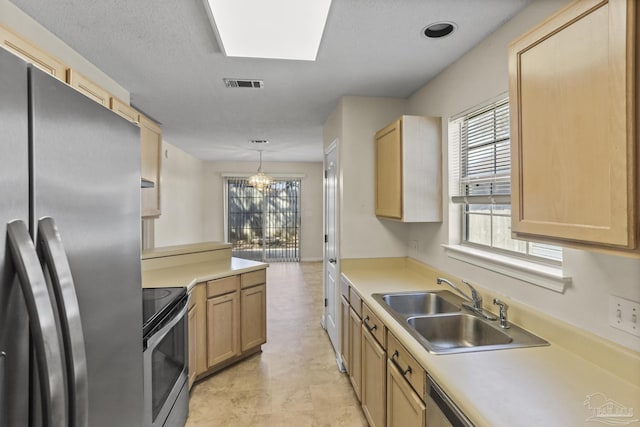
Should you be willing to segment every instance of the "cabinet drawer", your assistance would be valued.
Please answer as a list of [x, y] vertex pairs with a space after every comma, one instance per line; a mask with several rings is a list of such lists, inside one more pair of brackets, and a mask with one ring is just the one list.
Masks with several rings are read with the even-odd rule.
[[241, 283], [241, 288], [245, 288], [257, 285], [266, 283], [266, 272], [265, 268], [260, 270], [242, 274]]
[[354, 289], [350, 287], [349, 290], [349, 296], [348, 300], [349, 300], [351, 306], [359, 317], [362, 318], [362, 302], [361, 298], [358, 294]]
[[350, 288], [349, 284], [345, 279], [341, 278], [340, 285], [340, 291], [342, 296], [349, 302], [350, 298], [349, 296]]
[[383, 349], [386, 349], [385, 334], [385, 326], [373, 312], [369, 308], [366, 304], [362, 304], [363, 308], [362, 309], [363, 326], [374, 336], [377, 342], [381, 345]]
[[388, 343], [388, 353], [390, 361], [398, 368], [405, 378], [421, 398], [423, 398], [425, 387], [425, 378], [426, 374], [424, 370], [421, 366], [399, 342], [395, 336], [391, 333], [388, 333], [387, 337]]
[[212, 280], [207, 282], [207, 297], [210, 298], [221, 295], [229, 293], [237, 290], [239, 286], [239, 276], [238, 275], [234, 276], [231, 276], [219, 279]]

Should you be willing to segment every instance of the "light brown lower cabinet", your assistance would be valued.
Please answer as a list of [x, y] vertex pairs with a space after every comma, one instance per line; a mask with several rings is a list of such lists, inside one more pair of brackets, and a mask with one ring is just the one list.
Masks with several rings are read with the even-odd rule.
[[368, 422], [371, 427], [384, 427], [386, 423], [386, 353], [384, 349], [369, 331], [363, 323], [362, 330], [362, 356], [361, 354], [362, 367], [361, 402], [363, 411]]
[[409, 384], [396, 365], [389, 359], [387, 365], [387, 427], [425, 427], [426, 422], [425, 413], [426, 409], [425, 404]]
[[198, 328], [197, 323], [197, 311], [195, 306], [191, 306], [188, 311], [188, 341], [189, 345], [188, 350], [188, 362], [189, 366], [188, 375], [188, 383], [190, 388], [195, 381], [196, 373], [196, 358], [197, 352], [196, 348], [197, 340], [197, 332]]
[[342, 361], [343, 366], [346, 372], [349, 372], [350, 368], [350, 359], [349, 342], [349, 328], [350, 322], [349, 324], [350, 315], [349, 317], [350, 309], [349, 302], [343, 297], [341, 297], [341, 315], [340, 319], [341, 327], [341, 341], [340, 339], [341, 346], [340, 353]]
[[241, 351], [246, 351], [250, 349], [261, 345], [265, 343], [267, 338], [266, 333], [266, 285], [262, 284], [241, 291]]
[[361, 401], [361, 390], [362, 374], [361, 355], [362, 335], [361, 328], [362, 322], [356, 311], [352, 307], [349, 310], [349, 361], [348, 363], [350, 367], [349, 376], [351, 383], [357, 398]]
[[[265, 269], [216, 279], [196, 284], [190, 291], [191, 298], [188, 312], [189, 364], [189, 387], [195, 380], [220, 370], [233, 363], [259, 351], [267, 339], [266, 302], [266, 276]], [[245, 283], [247, 287], [240, 285]]]
[[188, 315], [188, 329], [189, 351], [188, 357], [189, 365], [189, 388], [193, 385], [196, 377], [207, 370], [206, 351], [206, 290], [204, 284], [197, 284], [190, 292], [190, 297]]
[[211, 298], [207, 300], [207, 353], [208, 367], [210, 368], [240, 354], [240, 339], [238, 332], [240, 328], [240, 293], [237, 291], [218, 297]]

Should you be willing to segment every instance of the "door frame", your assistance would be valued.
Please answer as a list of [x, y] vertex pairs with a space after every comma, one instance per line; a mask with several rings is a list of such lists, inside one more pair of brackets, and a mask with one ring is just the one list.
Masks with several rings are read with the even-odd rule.
[[[323, 236], [328, 236], [327, 187], [326, 171], [328, 166], [327, 161], [328, 156], [335, 151], [335, 167], [336, 171], [335, 184], [334, 222], [335, 248], [335, 252], [334, 256], [337, 261], [335, 265], [336, 274], [335, 281], [334, 297], [333, 300], [336, 305], [334, 309], [334, 313], [338, 313], [340, 299], [340, 200], [340, 166], [338, 144], [338, 139], [334, 139], [324, 151], [323, 162]], [[335, 343], [331, 339], [331, 335], [327, 329], [327, 315], [330, 308], [324, 303], [321, 321], [322, 326], [328, 334], [334, 348], [337, 363], [340, 370], [344, 369], [341, 359], [340, 342], [338, 335], [341, 329], [340, 316], [336, 315], [334, 320], [336, 327], [336, 332]], [[323, 302], [331, 300], [328, 298], [329, 280], [327, 273], [327, 269], [329, 261], [328, 248], [328, 243], [325, 238], [323, 245]]]

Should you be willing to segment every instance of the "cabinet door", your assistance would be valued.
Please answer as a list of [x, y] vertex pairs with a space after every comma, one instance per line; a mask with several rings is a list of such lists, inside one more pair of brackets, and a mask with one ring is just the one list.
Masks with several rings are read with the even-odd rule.
[[91, 99], [107, 108], [110, 108], [110, 101], [111, 97], [110, 93], [95, 83], [83, 76], [83, 75], [72, 69], [68, 69], [67, 74], [67, 83], [75, 89]]
[[637, 50], [635, 9], [638, 5], [632, 0], [586, 0], [573, 3], [510, 45], [509, 61], [512, 152], [512, 229], [516, 235], [523, 238], [538, 236], [556, 241], [582, 242], [631, 249], [636, 247], [636, 230], [638, 220], [637, 141], [637, 75], [634, 79]]
[[154, 188], [141, 188], [141, 211], [143, 217], [155, 217], [159, 216], [161, 212], [160, 206], [160, 189], [161, 157], [162, 145], [161, 130], [159, 126], [144, 116], [140, 114], [141, 152], [141, 176], [146, 179], [154, 183]]
[[361, 338], [362, 334], [361, 329], [361, 319], [353, 308], [349, 308], [349, 353], [348, 366], [350, 367], [349, 374], [350, 380], [355, 393], [358, 399], [361, 400], [361, 383], [362, 379], [361, 350], [362, 343]]
[[376, 340], [363, 325], [362, 328], [362, 378], [361, 401], [363, 411], [368, 422], [371, 427], [382, 427], [386, 425], [386, 355], [384, 349], [378, 344]]
[[212, 367], [218, 364], [234, 357], [240, 354], [240, 309], [239, 292], [232, 292], [234, 293], [214, 298], [207, 299], [207, 353], [208, 367]]
[[30, 63], [45, 72], [50, 74], [61, 81], [66, 82], [66, 78], [67, 66], [63, 63], [32, 44], [8, 29], [0, 26], [0, 45], [25, 61]]
[[260, 285], [250, 288], [241, 291], [241, 313], [242, 311], [241, 332], [242, 350], [243, 352], [247, 350], [266, 343], [266, 285]]
[[377, 133], [375, 142], [376, 146], [376, 162], [375, 215], [398, 219], [402, 219], [402, 201], [402, 156], [401, 121], [397, 120]]
[[420, 398], [410, 386], [402, 374], [390, 359], [387, 366], [387, 427], [425, 427], [425, 405]]
[[188, 356], [189, 370], [188, 374], [189, 386], [190, 389], [195, 380], [197, 370], [196, 366], [197, 350], [197, 329], [198, 331], [197, 318], [196, 314], [197, 312], [195, 305], [194, 307], [190, 308], [188, 312]]
[[110, 109], [117, 114], [133, 123], [138, 124], [139, 122], [139, 112], [129, 105], [115, 97], [111, 97], [110, 104]]
[[349, 333], [350, 315], [349, 317], [350, 307], [348, 301], [343, 297], [341, 297], [341, 337], [340, 341], [341, 345], [341, 357], [343, 366], [346, 372], [349, 372]]

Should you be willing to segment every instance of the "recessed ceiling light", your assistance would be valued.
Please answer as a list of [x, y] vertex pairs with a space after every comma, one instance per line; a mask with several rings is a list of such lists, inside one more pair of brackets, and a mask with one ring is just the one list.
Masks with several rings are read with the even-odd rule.
[[208, 10], [209, 16], [224, 53], [228, 56], [241, 57], [304, 60], [315, 61], [332, 0], [203, 0]]
[[429, 25], [423, 29], [423, 35], [428, 38], [441, 38], [446, 36], [452, 33], [456, 29], [456, 25], [451, 22], [437, 22]]

